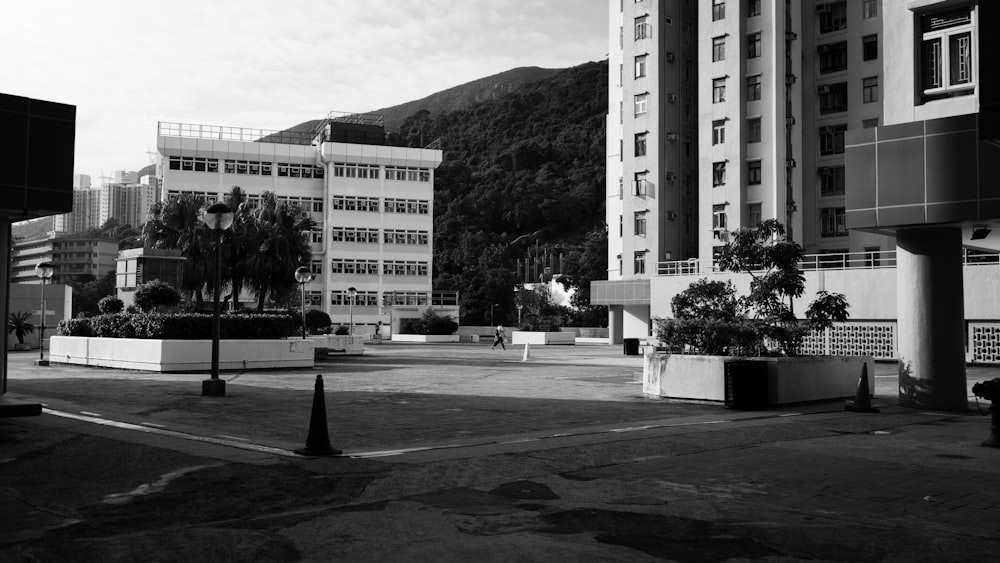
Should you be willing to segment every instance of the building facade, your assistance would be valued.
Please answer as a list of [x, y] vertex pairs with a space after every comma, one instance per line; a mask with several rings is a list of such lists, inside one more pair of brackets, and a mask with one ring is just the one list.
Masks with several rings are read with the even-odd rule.
[[302, 134], [251, 129], [170, 123], [159, 123], [157, 145], [161, 160], [159, 167], [163, 200], [186, 193], [203, 197], [208, 202], [218, 201], [235, 186], [242, 188], [252, 202], [265, 191], [275, 193], [279, 200], [296, 204], [311, 215], [319, 227], [311, 235], [313, 257], [310, 265], [316, 278], [305, 287], [311, 305], [330, 314], [335, 324], [376, 325], [399, 321], [391, 315], [392, 307], [419, 310], [435, 305], [457, 306], [457, 294], [446, 297], [432, 293], [434, 171], [443, 159], [441, 150], [385, 146], [381, 115], [364, 114], [330, 114], [315, 131]]
[[53, 233], [43, 238], [14, 242], [11, 263], [11, 283], [34, 284], [42, 283], [33, 270], [38, 263], [50, 262], [55, 270], [50, 283], [63, 284], [83, 279], [98, 279], [115, 270], [115, 261], [118, 251], [118, 242], [114, 239], [99, 237], [95, 238], [75, 235], [61, 235]]
[[75, 234], [98, 228], [112, 218], [116, 219], [120, 224], [127, 224], [137, 228], [145, 223], [149, 208], [161, 199], [158, 179], [151, 176], [137, 177], [136, 172], [115, 171], [114, 182], [97, 187], [89, 187], [89, 177], [73, 190], [73, 212], [55, 216], [55, 230], [60, 233]]

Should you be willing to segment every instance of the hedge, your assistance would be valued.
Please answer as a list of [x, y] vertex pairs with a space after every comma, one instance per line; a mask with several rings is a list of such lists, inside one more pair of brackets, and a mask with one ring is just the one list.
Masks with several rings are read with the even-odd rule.
[[[94, 336], [108, 338], [127, 338], [183, 340], [203, 340], [212, 338], [212, 315], [193, 313], [121, 313], [63, 320], [58, 323], [57, 336]], [[220, 319], [220, 334], [222, 339], [278, 339], [296, 335], [295, 325], [291, 316], [283, 313], [271, 313], [249, 314], [223, 314]]]

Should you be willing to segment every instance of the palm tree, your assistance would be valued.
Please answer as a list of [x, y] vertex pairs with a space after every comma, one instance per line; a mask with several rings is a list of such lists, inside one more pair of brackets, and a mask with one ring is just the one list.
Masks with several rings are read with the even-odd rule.
[[240, 307], [239, 298], [241, 291], [247, 283], [247, 263], [250, 253], [255, 250], [254, 237], [255, 226], [254, 221], [252, 203], [243, 190], [238, 186], [233, 186], [231, 190], [224, 198], [225, 202], [234, 212], [234, 218], [231, 228], [223, 234], [227, 252], [222, 274], [224, 282], [230, 285], [233, 306], [234, 310]]
[[204, 306], [202, 291], [208, 277], [208, 273], [212, 271], [214, 256], [210, 234], [203, 227], [201, 213], [204, 203], [203, 198], [187, 195], [181, 195], [164, 202], [158, 202], [150, 209], [147, 221], [143, 228], [144, 246], [151, 248], [178, 249], [186, 259], [181, 287], [189, 296], [193, 293], [199, 310]]
[[7, 333], [14, 333], [18, 341], [18, 348], [24, 348], [24, 336], [34, 333], [35, 326], [27, 320], [32, 316], [32, 313], [18, 311], [10, 313], [8, 318]]
[[253, 232], [251, 238], [256, 247], [254, 252], [248, 254], [246, 262], [247, 284], [257, 298], [257, 309], [262, 312], [267, 295], [283, 296], [295, 288], [294, 272], [296, 268], [311, 261], [311, 251], [307, 233], [315, 228], [316, 222], [298, 207], [278, 201], [272, 192], [264, 192], [261, 197], [260, 206], [253, 211]]

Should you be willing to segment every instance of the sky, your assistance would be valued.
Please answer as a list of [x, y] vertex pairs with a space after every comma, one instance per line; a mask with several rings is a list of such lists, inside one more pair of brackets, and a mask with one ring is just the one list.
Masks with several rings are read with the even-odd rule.
[[2, 0], [0, 16], [0, 92], [77, 106], [75, 173], [90, 174], [94, 186], [117, 170], [135, 170], [152, 162], [158, 121], [273, 129], [281, 129], [334, 112], [364, 112], [415, 100], [444, 89], [521, 66], [564, 68], [607, 58], [607, 2], [600, 0], [172, 0], [167, 2], [100, 0]]

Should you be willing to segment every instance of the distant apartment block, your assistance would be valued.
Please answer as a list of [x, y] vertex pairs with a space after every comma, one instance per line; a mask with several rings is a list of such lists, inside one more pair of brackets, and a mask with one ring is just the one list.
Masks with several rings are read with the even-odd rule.
[[115, 261], [118, 251], [118, 244], [116, 240], [107, 238], [93, 238], [76, 235], [49, 234], [46, 237], [32, 240], [14, 241], [11, 264], [11, 283], [32, 284], [41, 283], [34, 270], [37, 263], [50, 262], [55, 269], [51, 282], [55, 284], [63, 284], [80, 280], [98, 279], [115, 270]]
[[138, 177], [136, 172], [116, 171], [114, 177], [109, 177], [113, 182], [96, 187], [90, 187], [89, 177], [85, 175], [78, 175], [74, 178], [73, 203], [73, 212], [55, 216], [55, 231], [61, 233], [75, 234], [98, 228], [111, 218], [115, 219], [121, 224], [128, 224], [137, 228], [145, 223], [149, 208], [161, 199], [158, 179], [151, 176]]

